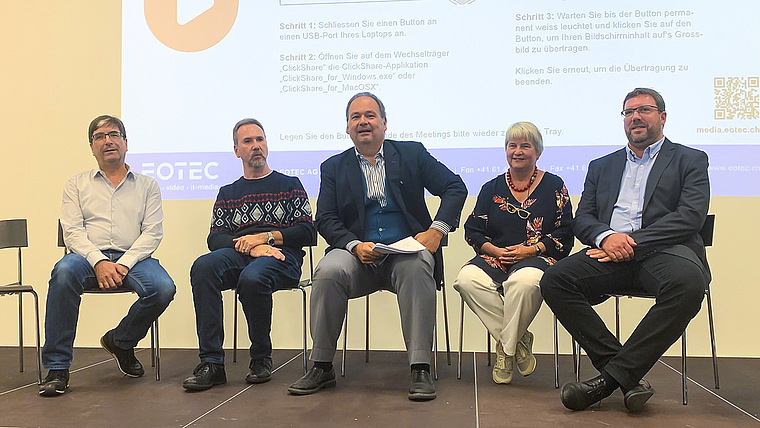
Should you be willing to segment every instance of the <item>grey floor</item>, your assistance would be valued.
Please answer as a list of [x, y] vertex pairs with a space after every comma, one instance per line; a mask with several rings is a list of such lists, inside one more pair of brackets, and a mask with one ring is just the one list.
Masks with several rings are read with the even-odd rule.
[[[248, 361], [244, 356], [236, 363], [227, 363], [228, 383], [200, 393], [187, 393], [181, 387], [182, 380], [189, 375], [197, 362], [197, 352], [193, 350], [161, 350], [162, 379], [156, 382], [153, 369], [147, 368], [144, 378], [134, 379], [123, 377], [107, 354], [99, 349], [76, 349], [70, 391], [59, 398], [38, 398], [33, 349], [25, 352], [26, 371], [18, 372], [18, 353], [16, 348], [0, 348], [0, 427], [278, 427], [482, 427], [609, 427], [719, 427], [760, 426], [760, 359], [720, 359], [721, 389], [713, 390], [711, 360], [704, 358], [689, 358], [689, 405], [681, 405], [680, 373], [669, 367], [680, 368], [680, 358], [666, 358], [655, 366], [647, 377], [657, 391], [642, 413], [631, 415], [626, 412], [619, 391], [586, 411], [571, 412], [563, 408], [554, 385], [553, 355], [538, 355], [538, 369], [529, 377], [516, 377], [511, 385], [494, 385], [484, 355], [464, 354], [462, 380], [456, 378], [456, 354], [452, 355], [452, 366], [446, 364], [445, 354], [440, 354], [439, 379], [436, 383], [439, 399], [424, 403], [413, 403], [406, 399], [409, 377], [405, 353], [374, 351], [370, 363], [364, 363], [364, 351], [350, 351], [347, 360], [347, 376], [339, 379], [337, 387], [311, 396], [297, 397], [287, 395], [287, 386], [302, 374], [302, 361], [300, 351], [276, 350], [273, 356], [276, 370], [272, 382], [248, 386], [244, 381]], [[571, 356], [561, 358], [561, 382], [574, 380]], [[584, 357], [581, 378], [591, 378], [596, 373]], [[149, 349], [137, 353], [139, 359], [149, 367]]]

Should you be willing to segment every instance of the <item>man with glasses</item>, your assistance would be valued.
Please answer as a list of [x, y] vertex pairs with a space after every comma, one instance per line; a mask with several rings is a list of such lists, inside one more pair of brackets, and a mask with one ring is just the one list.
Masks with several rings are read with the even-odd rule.
[[75, 175], [66, 183], [63, 194], [60, 220], [68, 253], [54, 266], [48, 288], [45, 323], [45, 343], [42, 353], [43, 365], [50, 371], [38, 391], [41, 396], [60, 396], [67, 390], [81, 296], [84, 289], [112, 290], [123, 287], [132, 290], [139, 296], [119, 325], [105, 333], [99, 343], [114, 358], [120, 371], [128, 377], [141, 377], [145, 371], [134, 355], [134, 348], [146, 335], [151, 325], [167, 308], [175, 293], [175, 286], [171, 278], [155, 258], [150, 257], [163, 238], [163, 213], [159, 186], [154, 179], [132, 171], [125, 161], [127, 140], [125, 128], [121, 120], [112, 116], [104, 115], [96, 118], [89, 124], [88, 135], [91, 151], [97, 162], [98, 168]]
[[[314, 343], [310, 359], [315, 363], [307, 374], [290, 386], [289, 392], [294, 395], [312, 394], [336, 384], [332, 363], [347, 307], [348, 299], [366, 295], [381, 289], [392, 291], [397, 295], [403, 332], [411, 369], [410, 400], [431, 400], [437, 397], [430, 373], [436, 302], [436, 280], [442, 276], [441, 239], [456, 227], [467, 193], [462, 179], [429, 154], [421, 143], [408, 141], [404, 142], [384, 139], [387, 122], [383, 103], [373, 94], [365, 92], [354, 95], [349, 101], [346, 110], [347, 132], [354, 143], [353, 147], [326, 160], [321, 166], [321, 179], [316, 218], [317, 229], [330, 246], [316, 268], [311, 299], [311, 332]], [[411, 254], [384, 255], [374, 250], [376, 243], [391, 244], [405, 237], [413, 237], [427, 249]], [[428, 211], [424, 196], [425, 189], [442, 200], [434, 220]]]
[[[584, 382], [572, 382], [562, 386], [561, 397], [563, 405], [572, 410], [582, 410], [610, 395], [618, 388], [623, 391], [625, 407], [631, 412], [640, 411], [655, 390], [642, 378], [663, 354], [681, 335], [690, 321], [699, 311], [710, 275], [703, 244], [699, 232], [706, 218], [709, 204], [708, 158], [704, 152], [675, 143], [664, 137], [663, 130], [666, 119], [665, 105], [661, 95], [652, 89], [638, 88], [625, 96], [622, 114], [627, 146], [590, 163], [583, 191], [573, 226], [574, 233], [588, 248], [558, 262], [545, 273], [541, 281], [542, 296], [563, 325], [582, 346], [600, 375]], [[656, 297], [656, 302], [625, 343], [620, 344], [591, 306], [604, 301], [610, 294], [644, 294]]]

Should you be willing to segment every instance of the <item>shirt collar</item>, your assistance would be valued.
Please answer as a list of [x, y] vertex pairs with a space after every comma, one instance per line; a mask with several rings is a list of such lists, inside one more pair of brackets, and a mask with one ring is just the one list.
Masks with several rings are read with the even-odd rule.
[[[647, 158], [646, 160], [652, 159], [657, 156], [657, 155], [660, 150], [665, 139], [664, 135], [661, 139], [647, 147], [644, 151], [641, 160], [645, 160]], [[639, 161], [639, 159], [636, 155], [630, 148], [628, 145], [625, 146], [626, 150], [627, 156], [630, 161]]]
[[[375, 159], [379, 159], [377, 158], [384, 159], [384, 141], [381, 145], [380, 149], [376, 155], [375, 154]], [[359, 160], [364, 159], [366, 160], [363, 155], [359, 153], [356, 147], [354, 146], [355, 155], [356, 155]]]
[[[96, 168], [91, 170], [91, 177], [94, 178], [99, 175], [105, 178], [106, 176], [104, 172], [100, 169]], [[125, 178], [135, 179], [135, 176], [130, 167], [128, 164], [125, 164], [127, 171], [126, 177]]]

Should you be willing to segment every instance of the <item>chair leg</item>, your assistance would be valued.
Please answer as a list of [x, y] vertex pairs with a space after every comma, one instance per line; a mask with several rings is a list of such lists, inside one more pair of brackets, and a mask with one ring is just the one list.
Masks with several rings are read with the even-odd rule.
[[151, 324], [150, 335], [150, 343], [151, 363], [151, 367], [156, 367], [156, 363], [155, 344], [155, 334], [153, 326], [153, 324]]
[[487, 354], [487, 366], [491, 367], [491, 339], [490, 335], [488, 331], [486, 331]]
[[619, 296], [615, 296], [615, 302], [616, 324], [616, 337], [618, 341], [619, 343], [620, 341], [620, 304], [619, 300], [620, 300]]
[[35, 307], [36, 338], [36, 360], [38, 379], [38, 384], [42, 384], [42, 373], [41, 358], [40, 335], [40, 326], [39, 307], [38, 296], [36, 292], [32, 290], [31, 293], [33, 294]]
[[19, 329], [19, 371], [24, 372], [23, 353], [23, 300], [22, 295], [24, 294], [20, 292], [18, 294], [18, 313], [19, 319], [18, 323]]
[[446, 288], [444, 283], [441, 288], [442, 292], [443, 308], [444, 320], [445, 340], [446, 346], [447, 364], [450, 365], [452, 364], [451, 359], [451, 355], [450, 338], [449, 329], [448, 314], [447, 305]]
[[347, 320], [348, 310], [347, 308], [346, 313], [344, 320], [344, 326], [343, 331], [344, 335], [343, 340], [343, 346], [341, 366], [341, 377], [345, 377], [346, 364], [347, 344]]
[[555, 382], [555, 388], [559, 388], [559, 349], [558, 336], [558, 332], [557, 319], [555, 314], [553, 317], [554, 348], [554, 360]]
[[234, 306], [233, 323], [233, 363], [236, 363], [237, 349], [237, 345], [238, 331], [237, 333], [238, 325], [238, 292], [237, 287], [234, 292], [234, 303], [233, 308]]
[[438, 348], [437, 333], [437, 329], [435, 324], [434, 322], [433, 329], [433, 371], [434, 379], [438, 381], [437, 362], [437, 354]]
[[682, 387], [683, 401], [683, 405], [688, 405], [687, 386], [687, 371], [686, 348], [686, 333], [685, 329], [681, 337], [682, 353]]
[[370, 308], [369, 295], [365, 296], [366, 305], [366, 309], [365, 338], [365, 362], [369, 362], [369, 346], [370, 338], [369, 334], [370, 312]]
[[156, 381], [160, 381], [160, 353], [159, 332], [159, 328], [158, 319], [156, 319], [153, 324], [151, 328], [153, 329], [152, 334], [155, 338], [155, 361], [156, 377]]
[[459, 347], [458, 353], [457, 372], [457, 379], [461, 379], [462, 369], [462, 364], [463, 342], [463, 337], [464, 315], [465, 315], [464, 311], [464, 307], [465, 303], [463, 299], [461, 299], [460, 322]]
[[303, 326], [302, 336], [303, 340], [303, 369], [305, 375], [307, 371], [307, 334], [306, 330], [307, 324], [306, 318], [307, 302], [307, 294], [305, 288], [298, 286], [302, 294], [302, 304]]
[[580, 364], [579, 363], [579, 356], [577, 352], [576, 351], [576, 344], [575, 340], [571, 336], [571, 343], [573, 362], [573, 371], [575, 375], [576, 373], [576, 380], [578, 377], [578, 368]]
[[577, 357], [575, 371], [575, 378], [576, 382], [580, 382], [580, 376], [581, 354], [581, 348], [580, 344], [574, 341], [573, 342], [573, 347], [577, 346], [577, 350], [573, 353], [576, 354], [577, 352]]
[[718, 362], [717, 357], [715, 336], [714, 327], [714, 322], [712, 306], [710, 288], [709, 290], [709, 283], [706, 290], [708, 313], [708, 318], [710, 331], [711, 345], [713, 367], [714, 371], [715, 389], [719, 389], [719, 383]]

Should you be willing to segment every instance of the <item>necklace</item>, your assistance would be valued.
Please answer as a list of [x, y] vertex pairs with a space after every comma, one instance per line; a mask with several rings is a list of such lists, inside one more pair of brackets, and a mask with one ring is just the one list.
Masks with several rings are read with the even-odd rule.
[[536, 166], [534, 166], [534, 170], [529, 182], [525, 187], [521, 188], [516, 187], [513, 183], [511, 176], [510, 170], [509, 168], [506, 175], [507, 177], [507, 181], [510, 188], [516, 192], [522, 192], [526, 191], [531, 187], [535, 180], [538, 174], [538, 170]]

